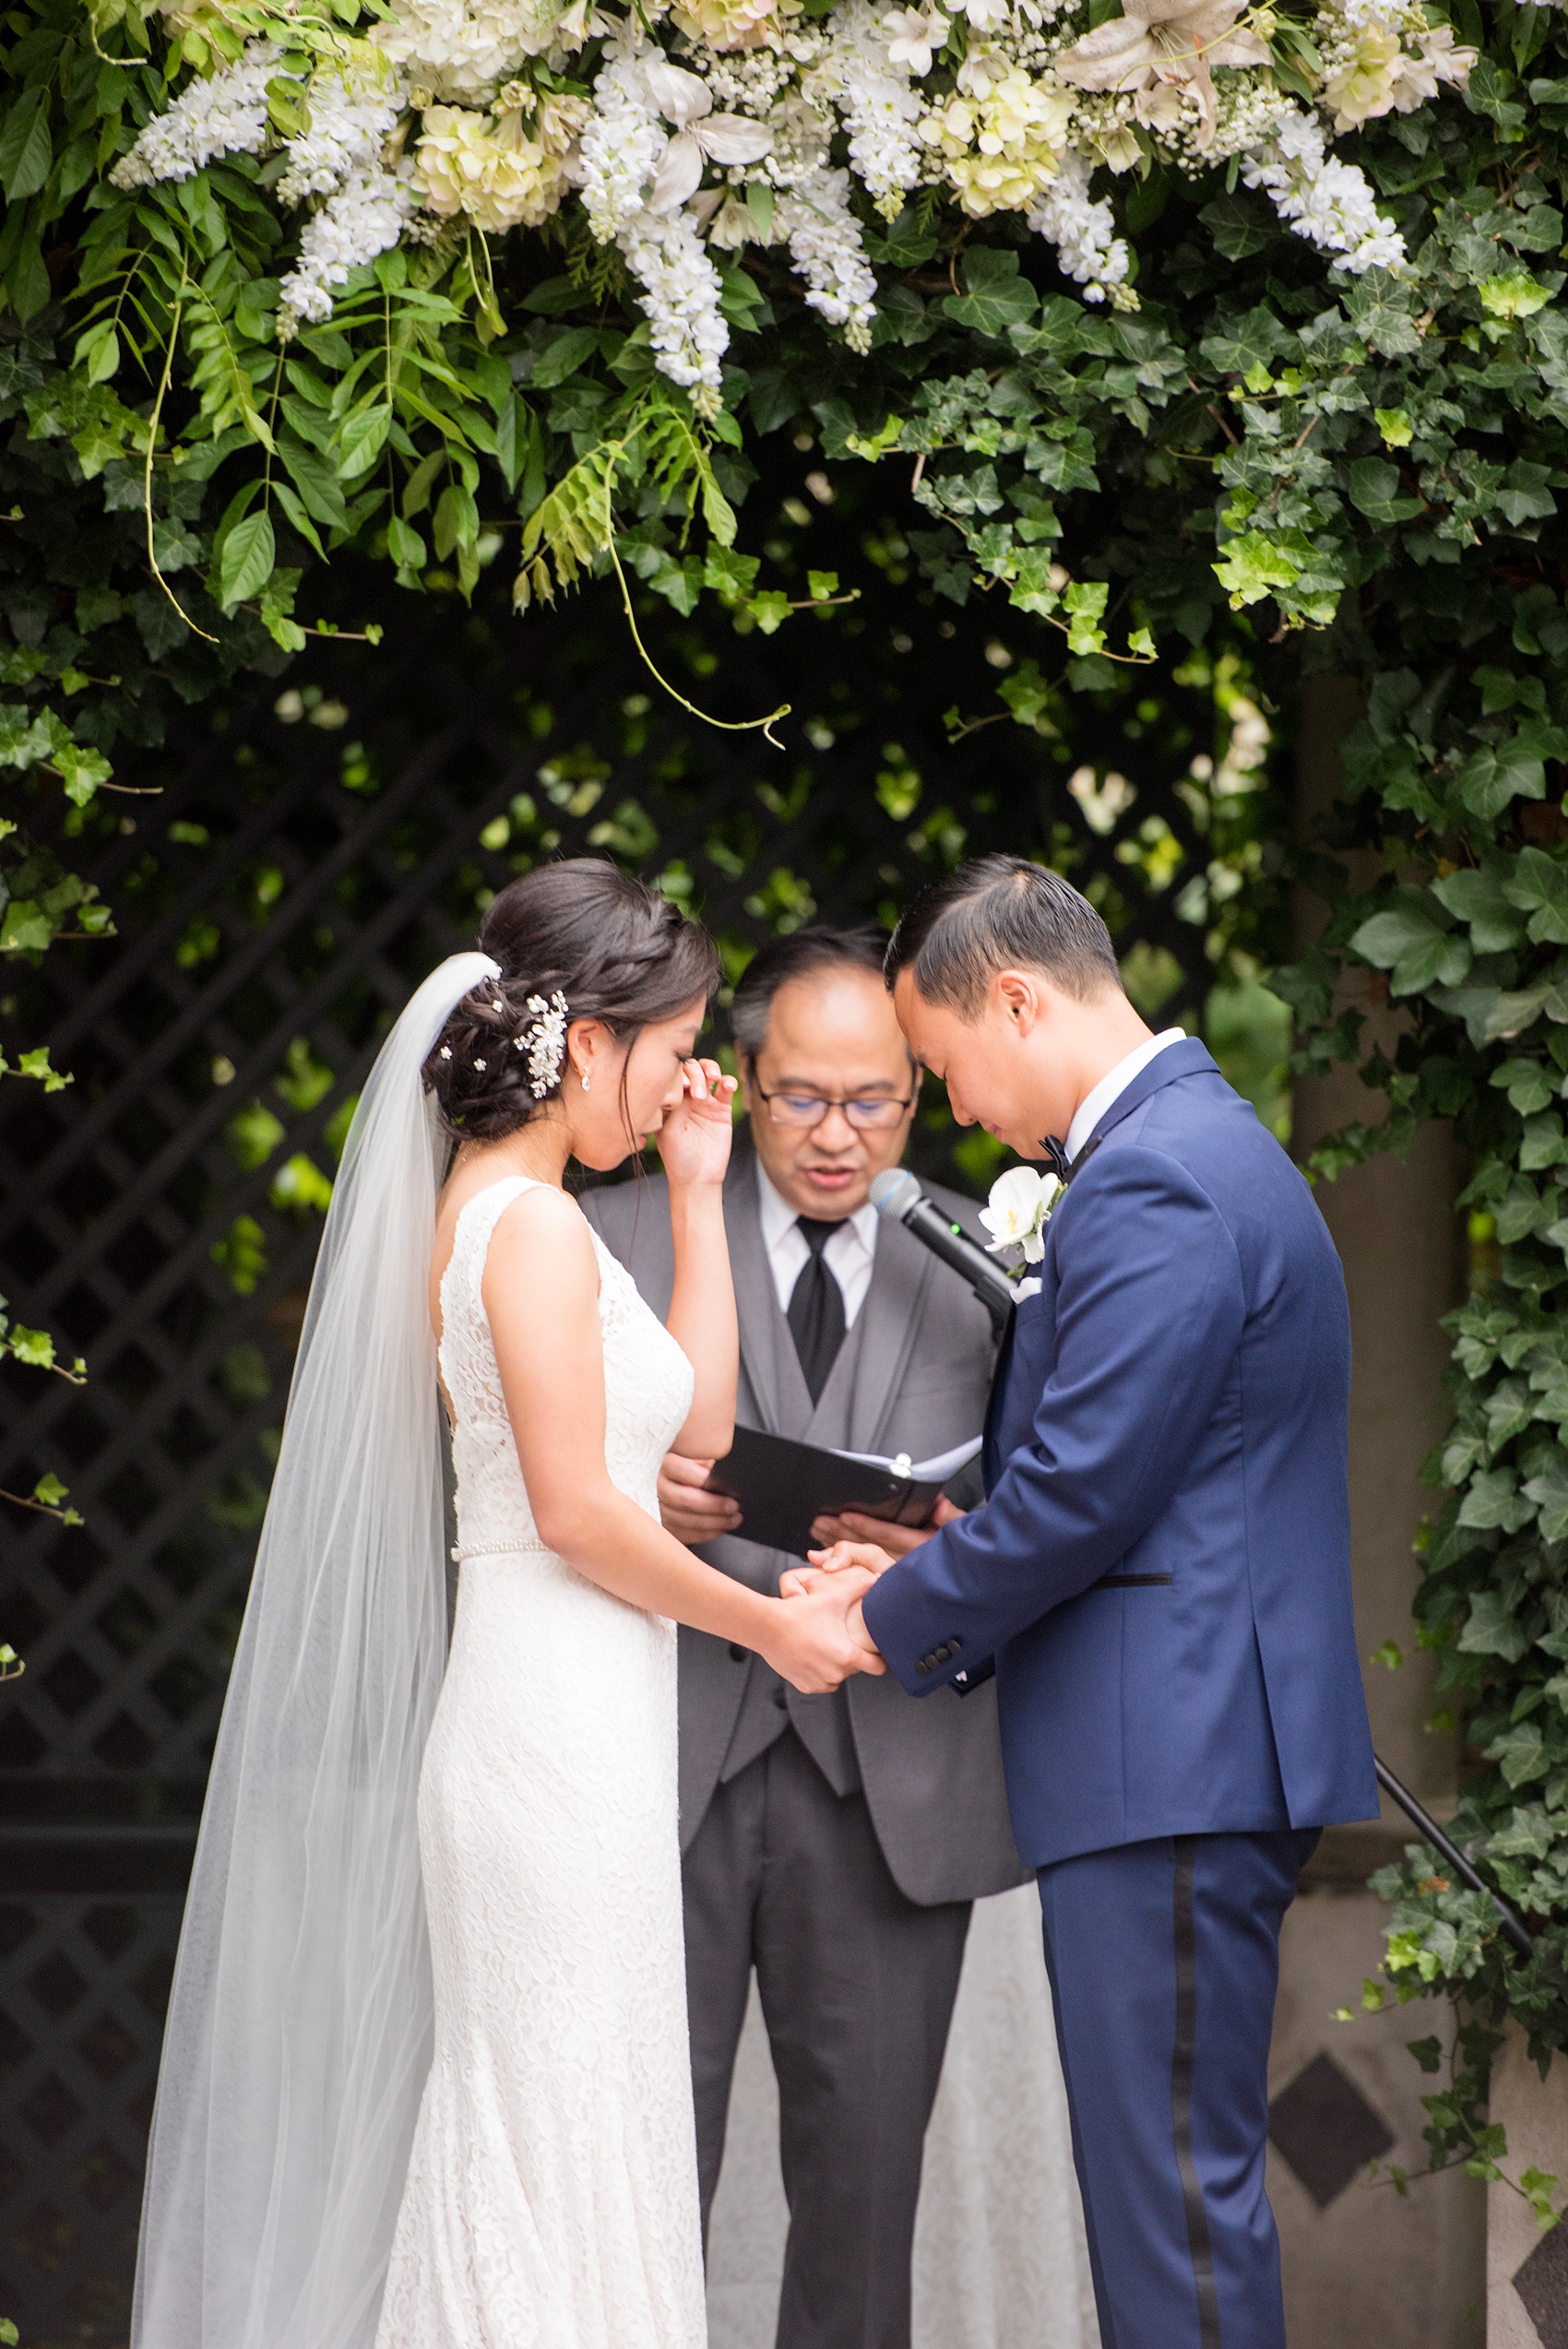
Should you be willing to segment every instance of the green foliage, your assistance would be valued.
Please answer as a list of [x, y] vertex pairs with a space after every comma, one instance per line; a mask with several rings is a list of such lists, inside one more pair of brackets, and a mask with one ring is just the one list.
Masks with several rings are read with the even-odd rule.
[[[106, 933], [112, 912], [30, 835], [30, 816], [58, 791], [74, 825], [100, 819], [118, 741], [147, 745], [243, 666], [275, 671], [306, 642], [306, 582], [345, 549], [384, 560], [410, 591], [473, 593], [487, 564], [515, 547], [519, 604], [552, 597], [609, 564], [684, 616], [706, 596], [742, 633], [839, 599], [836, 575], [808, 580], [741, 537], [758, 442], [787, 428], [816, 447], [809, 493], [832, 498], [832, 473], [873, 465], [910, 516], [905, 553], [938, 599], [1039, 625], [984, 718], [1048, 733], [1155, 656], [1191, 646], [1219, 690], [1223, 646], [1247, 637], [1278, 704], [1315, 668], [1362, 679], [1366, 714], [1344, 746], [1345, 799], [1304, 869], [1331, 908], [1319, 945], [1270, 985], [1297, 1015], [1299, 1071], [1361, 1059], [1366, 1008], [1392, 1001], [1400, 1026], [1363, 1064], [1389, 1111], [1319, 1152], [1323, 1174], [1410, 1142], [1423, 1119], [1452, 1118], [1471, 1157], [1479, 1287], [1453, 1322], [1455, 1427], [1431, 1470], [1446, 1495], [1424, 1552], [1419, 1631], [1478, 1756], [1460, 1833], [1542, 1929], [1527, 1967], [1502, 1942], [1486, 1902], [1416, 1877], [1398, 1886], [1390, 1978], [1513, 2008], [1541, 2051], [1568, 2042], [1568, 1354], [1561, 1333], [1568, 1276], [1568, 309], [1557, 270], [1568, 191], [1568, 30], [1557, 11], [1455, 7], [1458, 31], [1486, 46], [1467, 95], [1374, 121], [1348, 147], [1405, 235], [1409, 270], [1345, 276], [1242, 185], [1102, 183], [1136, 238], [1138, 311], [1100, 314], [1070, 289], [1017, 217], [968, 221], [932, 197], [876, 231], [877, 316], [870, 352], [852, 355], [761, 241], [726, 265], [731, 348], [718, 413], [703, 416], [660, 375], [618, 264], [559, 221], [497, 244], [458, 229], [354, 270], [329, 319], [280, 344], [273, 329], [291, 242], [258, 157], [229, 156], [181, 182], [121, 193], [107, 173], [185, 71], [231, 55], [267, 19], [258, 0], [193, 17], [172, 44], [144, 0], [45, 0], [5, 20], [0, 313], [0, 757], [17, 798], [0, 830], [0, 960]], [[1238, 765], [1204, 792], [1211, 863], [1182, 880], [1178, 908], [1232, 953], [1236, 909], [1267, 874]], [[307, 58], [344, 54], [362, 11], [316, 4], [291, 10], [288, 37]], [[780, 927], [809, 917], [810, 883], [784, 861], [757, 874], [752, 906]], [[1175, 885], [1170, 841], [1153, 822], [1118, 846], [1146, 893]], [[261, 1100], [237, 1111], [227, 1136], [242, 1166], [265, 1165], [283, 1132]], [[241, 1295], [266, 1264], [262, 1229], [243, 1215], [214, 1253]], [[319, 1210], [329, 1178], [301, 1154], [274, 1174], [274, 1204]], [[216, 923], [198, 917], [180, 947], [193, 969], [221, 949]], [[900, 806], [917, 788], [889, 746], [874, 788]], [[962, 827], [933, 804], [918, 836], [941, 859]], [[603, 844], [635, 854], [636, 809], [607, 809]], [[308, 1046], [275, 1082], [290, 1105], [312, 1082]], [[1115, 778], [1094, 769], [1079, 804], [1097, 825]], [[1276, 48], [1286, 80], [1303, 65], [1286, 25]], [[1131, 974], [1152, 1002], [1163, 979], [1154, 960]]]

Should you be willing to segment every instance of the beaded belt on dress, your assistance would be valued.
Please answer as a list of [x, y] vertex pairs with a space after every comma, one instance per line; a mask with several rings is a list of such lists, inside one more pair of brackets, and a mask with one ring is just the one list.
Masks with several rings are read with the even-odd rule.
[[548, 1547], [536, 1536], [469, 1546], [453, 1545], [450, 1551], [452, 1561], [457, 1562], [485, 1555], [506, 1555], [521, 1552], [552, 1555]]

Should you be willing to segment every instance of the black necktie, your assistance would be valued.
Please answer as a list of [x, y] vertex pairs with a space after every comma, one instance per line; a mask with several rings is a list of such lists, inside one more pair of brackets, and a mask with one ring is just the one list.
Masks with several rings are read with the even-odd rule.
[[811, 1256], [798, 1276], [786, 1314], [813, 1405], [818, 1402], [846, 1334], [845, 1300], [837, 1281], [825, 1261], [824, 1251], [828, 1239], [841, 1228], [838, 1222], [798, 1216], [797, 1226], [806, 1241]]

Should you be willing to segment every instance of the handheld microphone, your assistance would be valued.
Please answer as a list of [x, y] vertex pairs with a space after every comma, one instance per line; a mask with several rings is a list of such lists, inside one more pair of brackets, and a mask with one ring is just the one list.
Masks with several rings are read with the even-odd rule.
[[1001, 1267], [922, 1192], [917, 1176], [906, 1169], [892, 1169], [876, 1177], [870, 1188], [869, 1198], [879, 1213], [903, 1224], [914, 1237], [963, 1278], [988, 1311], [999, 1334], [1004, 1329], [1016, 1303], [1015, 1287]]

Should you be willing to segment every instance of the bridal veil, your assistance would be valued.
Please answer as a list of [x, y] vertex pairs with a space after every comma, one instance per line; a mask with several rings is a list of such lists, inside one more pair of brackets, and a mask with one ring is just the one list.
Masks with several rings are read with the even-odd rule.
[[214, 1757], [173, 1983], [149, 2152], [133, 2331], [139, 2349], [370, 2349], [430, 2050], [432, 1999], [416, 1833], [417, 1779], [446, 1655], [443, 1494], [435, 1347], [427, 1297], [435, 1204], [445, 1145], [422, 1086], [422, 1066], [455, 1003], [497, 965], [472, 953], [445, 962], [414, 994], [376, 1060], [349, 1133], [311, 1290], [274, 1481]]

